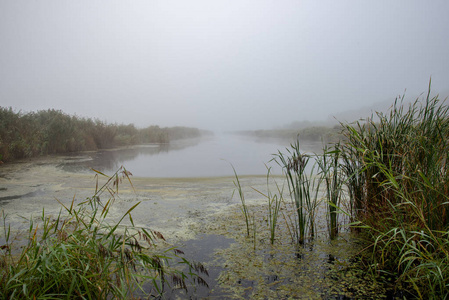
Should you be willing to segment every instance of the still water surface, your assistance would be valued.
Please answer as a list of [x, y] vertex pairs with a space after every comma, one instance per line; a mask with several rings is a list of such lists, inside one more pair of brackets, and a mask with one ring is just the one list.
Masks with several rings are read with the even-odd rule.
[[166, 145], [142, 145], [126, 149], [102, 151], [91, 154], [83, 160], [70, 160], [62, 166], [66, 170], [79, 172], [88, 171], [90, 167], [106, 173], [114, 172], [122, 165], [138, 177], [203, 177], [234, 176], [231, 163], [239, 175], [267, 175], [267, 166], [272, 167], [271, 174], [281, 174], [281, 168], [274, 162], [269, 162], [279, 150], [284, 151], [289, 142], [283, 143], [277, 140], [262, 141], [249, 137], [227, 134], [223, 134], [207, 138], [176, 141]]

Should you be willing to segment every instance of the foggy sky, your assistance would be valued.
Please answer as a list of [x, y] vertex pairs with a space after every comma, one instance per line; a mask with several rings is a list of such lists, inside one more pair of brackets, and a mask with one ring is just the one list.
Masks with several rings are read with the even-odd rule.
[[135, 0], [131, 1], [57, 0], [1, 0], [0, 5], [0, 105], [25, 112], [53, 108], [78, 116], [96, 118], [113, 123], [133, 123], [140, 128], [154, 124], [162, 126], [191, 126], [214, 130], [261, 129], [279, 126], [295, 121], [327, 119], [331, 114], [395, 98], [406, 90], [406, 96], [413, 98], [426, 91], [431, 76], [434, 93], [449, 94], [449, 1], [318, 1], [282, 0], [278, 1], [248, 0]]

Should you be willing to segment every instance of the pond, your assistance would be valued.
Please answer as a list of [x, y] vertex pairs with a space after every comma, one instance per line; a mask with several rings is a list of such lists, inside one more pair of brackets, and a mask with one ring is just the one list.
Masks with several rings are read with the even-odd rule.
[[[75, 155], [48, 157], [2, 165], [0, 172], [0, 207], [8, 216], [6, 222], [11, 224], [12, 234], [20, 237], [30, 226], [27, 219], [31, 216], [36, 224], [44, 209], [46, 215], [57, 215], [61, 207], [55, 198], [68, 207], [74, 199], [77, 204], [92, 195], [96, 187], [95, 177], [90, 167], [112, 175], [122, 164], [133, 173], [132, 187], [126, 182], [121, 183], [119, 197], [109, 212], [110, 222], [118, 221], [130, 207], [140, 204], [133, 212], [133, 220], [138, 227], [154, 229], [164, 234], [170, 245], [178, 245], [187, 258], [204, 263], [209, 272], [205, 279], [210, 287], [192, 287], [188, 293], [177, 291], [167, 294], [167, 298], [209, 298], [232, 299], [240, 298], [279, 299], [293, 298], [306, 299], [350, 299], [384, 297], [385, 289], [354, 269], [350, 259], [359, 248], [355, 240], [345, 231], [336, 241], [329, 241], [326, 235], [325, 201], [321, 201], [321, 212], [317, 221], [318, 239], [299, 250], [290, 242], [290, 219], [295, 217], [290, 213], [288, 192], [284, 192], [285, 202], [278, 223], [274, 246], [269, 241], [270, 231], [267, 225], [268, 200], [259, 191], [268, 194], [268, 189], [275, 193], [279, 184], [283, 186], [283, 176], [273, 176], [268, 187], [265, 175], [267, 171], [264, 163], [268, 163], [278, 149], [284, 151], [288, 144], [277, 141], [258, 141], [252, 138], [232, 135], [218, 135], [207, 139], [178, 141], [167, 145], [147, 145], [117, 150], [84, 153]], [[241, 211], [241, 202], [235, 191], [233, 172], [230, 162], [234, 165], [240, 178], [253, 225], [251, 236], [247, 236], [244, 218]], [[281, 169], [271, 162], [274, 174], [280, 174]], [[5, 243], [2, 228], [0, 224], [0, 245]], [[309, 153], [312, 145], [302, 145]]]
[[281, 174], [281, 168], [275, 163], [270, 161], [278, 150], [284, 151], [289, 143], [276, 140], [257, 140], [251, 137], [228, 134], [223, 134], [206, 138], [182, 140], [160, 145], [142, 145], [121, 149], [102, 151], [84, 154], [80, 157], [75, 158], [71, 156], [61, 166], [64, 170], [74, 172], [86, 172], [93, 168], [102, 172], [112, 172], [116, 170], [122, 165], [136, 177], [163, 177], [167, 178], [186, 177], [209, 177], [230, 176], [234, 175], [231, 163], [239, 175], [263, 175], [267, 173], [267, 166], [272, 168], [272, 174]]

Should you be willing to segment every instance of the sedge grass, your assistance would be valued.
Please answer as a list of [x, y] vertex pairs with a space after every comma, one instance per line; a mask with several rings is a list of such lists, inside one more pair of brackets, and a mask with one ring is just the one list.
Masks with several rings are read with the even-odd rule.
[[[330, 148], [324, 148], [324, 155], [315, 157], [321, 171], [317, 187], [322, 179], [325, 183], [329, 222], [329, 235], [332, 240], [337, 236], [342, 197], [348, 196], [351, 225], [366, 239], [367, 245], [361, 255], [361, 261], [369, 266], [373, 274], [383, 274], [394, 279], [395, 286], [408, 291], [407, 297], [426, 299], [449, 299], [449, 111], [449, 107], [438, 96], [430, 97], [430, 82], [429, 90], [423, 102], [418, 99], [407, 107], [403, 106], [404, 96], [396, 99], [388, 114], [376, 113], [378, 122], [373, 117], [351, 124], [343, 125], [345, 139]], [[318, 198], [310, 193], [317, 190], [311, 176], [307, 176], [305, 170], [311, 157], [300, 152], [298, 140], [285, 153], [277, 152], [274, 160], [283, 168], [295, 212], [294, 216], [285, 216], [293, 223], [287, 225], [294, 243], [301, 244], [314, 235], [314, 209]], [[275, 210], [268, 209], [269, 225], [273, 225]], [[274, 201], [272, 195], [267, 195], [270, 202]]]
[[244, 194], [239, 178], [235, 169], [231, 163], [231, 166], [234, 172], [235, 178], [234, 184], [237, 189], [241, 203], [241, 210], [244, 217], [245, 222], [246, 226], [247, 237], [250, 237], [250, 231], [251, 217], [249, 213], [248, 206], [247, 206]]
[[287, 180], [290, 196], [294, 204], [296, 215], [294, 219], [294, 224], [292, 224], [293, 234], [293, 242], [299, 244], [303, 244], [308, 237], [313, 238], [315, 234], [315, 214], [318, 204], [318, 197], [319, 183], [317, 184], [313, 175], [313, 167], [309, 177], [306, 171], [310, 156], [301, 152], [298, 139], [296, 142], [291, 144], [290, 148], [286, 148], [286, 153], [279, 151], [275, 155], [273, 159], [278, 165], [282, 167]]
[[280, 187], [278, 183], [275, 181], [276, 188], [278, 193], [273, 194], [270, 189], [270, 176], [271, 168], [267, 167], [267, 177], [266, 181], [267, 189], [267, 193], [265, 194], [259, 190], [254, 188], [253, 189], [257, 192], [263, 196], [268, 200], [267, 223], [269, 228], [270, 234], [269, 240], [272, 245], [274, 244], [276, 237], [276, 231], [281, 204], [283, 203], [283, 194], [284, 186]]
[[429, 90], [423, 102], [418, 99], [406, 108], [403, 104], [404, 97], [397, 98], [388, 114], [377, 113], [378, 123], [368, 118], [364, 124], [346, 125], [347, 144], [343, 147], [342, 155], [347, 176], [353, 181], [348, 187], [354, 209], [353, 216], [362, 226], [362, 233], [371, 241], [363, 256], [367, 264], [377, 273], [388, 274], [395, 277], [397, 285], [412, 291], [411, 297], [426, 299], [449, 299], [449, 271], [447, 266], [449, 259], [449, 217], [448, 213], [449, 177], [449, 108], [438, 96], [430, 97], [430, 82]]
[[341, 172], [341, 168], [339, 163], [340, 155], [339, 145], [335, 144], [332, 149], [324, 148], [323, 155], [317, 160], [320, 170], [320, 177], [324, 180], [326, 187], [326, 194], [328, 214], [328, 229], [330, 238], [333, 239], [338, 235], [338, 212], [342, 195], [342, 187], [344, 178]]

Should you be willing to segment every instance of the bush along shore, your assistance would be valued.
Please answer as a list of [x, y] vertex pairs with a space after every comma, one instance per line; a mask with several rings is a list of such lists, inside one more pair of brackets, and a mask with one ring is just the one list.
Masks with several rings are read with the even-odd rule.
[[240, 131], [234, 132], [237, 134], [251, 136], [261, 139], [273, 139], [288, 140], [288, 141], [295, 140], [299, 136], [301, 141], [319, 142], [322, 141], [325, 143], [335, 143], [339, 141], [344, 139], [345, 137], [342, 133], [343, 127], [339, 125], [332, 126], [334, 127], [326, 126], [315, 126], [298, 129], [281, 129]]
[[61, 111], [52, 109], [23, 114], [8, 108], [0, 107], [0, 160], [5, 162], [23, 158], [27, 158], [42, 155], [103, 149], [115, 147], [147, 143], [166, 143], [178, 139], [199, 137], [204, 134], [210, 134], [210, 132], [188, 127], [172, 127], [162, 128], [155, 126], [139, 129], [132, 124], [108, 124], [99, 120], [67, 115]]
[[[359, 269], [367, 271], [376, 280], [390, 286], [400, 298], [435, 299], [449, 299], [449, 107], [438, 96], [430, 97], [430, 87], [425, 99], [418, 99], [407, 107], [403, 105], [404, 97], [397, 98], [388, 113], [376, 113], [378, 122], [370, 118], [350, 124], [342, 124], [344, 139], [334, 144], [327, 144], [320, 155], [301, 153], [299, 141], [277, 154], [273, 158], [283, 169], [289, 190], [277, 187], [277, 193], [266, 193], [269, 208], [265, 217], [270, 233], [269, 240], [271, 244], [276, 243], [281, 219], [285, 220], [293, 244], [303, 247], [317, 238], [317, 218], [323, 217], [317, 211], [322, 203], [326, 205], [327, 238], [333, 240], [339, 236], [342, 226], [349, 228], [361, 242], [361, 249], [353, 260]], [[235, 186], [241, 199], [242, 215], [248, 238], [254, 236], [254, 248], [256, 244], [253, 214], [245, 201], [240, 180], [236, 174]], [[278, 207], [290, 207], [289, 211]]]
[[193, 286], [208, 286], [207, 281], [208, 273], [203, 264], [186, 259], [182, 250], [165, 243], [165, 237], [159, 232], [135, 225], [131, 214], [140, 202], [133, 205], [124, 213], [118, 221], [112, 222], [109, 214], [117, 197], [119, 184], [124, 180], [132, 185], [129, 172], [122, 167], [113, 175], [109, 177], [97, 171], [97, 182], [94, 194], [83, 201], [74, 200], [66, 206], [61, 202], [61, 210], [59, 215], [47, 215], [44, 210], [39, 220], [30, 219], [28, 230], [19, 236], [13, 236], [7, 222], [8, 216], [2, 210], [2, 231], [0, 235], [0, 299], [136, 299], [161, 298], [169, 291], [175, 288], [187, 292]]

